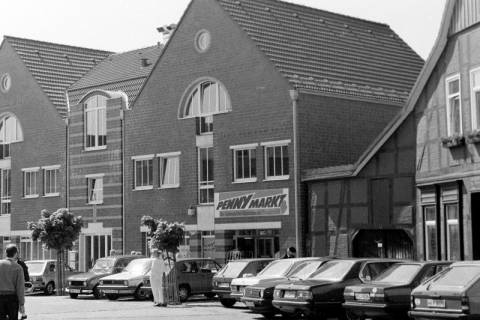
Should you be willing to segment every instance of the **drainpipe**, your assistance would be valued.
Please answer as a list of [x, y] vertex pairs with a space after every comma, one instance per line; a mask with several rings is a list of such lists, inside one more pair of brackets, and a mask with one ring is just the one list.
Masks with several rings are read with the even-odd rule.
[[126, 235], [125, 216], [125, 164], [124, 166], [125, 161], [124, 156], [125, 136], [124, 131], [125, 133], [125, 122], [124, 118], [125, 114], [123, 103], [122, 104], [120, 112], [121, 136], [121, 173], [122, 177], [121, 190], [121, 204], [122, 210], [121, 214], [122, 236], [122, 248], [123, 254], [126, 254], [126, 248], [125, 239]]
[[295, 225], [295, 244], [297, 251], [298, 258], [303, 256], [303, 249], [301, 241], [301, 235], [300, 224], [301, 220], [299, 206], [299, 165], [298, 161], [299, 145], [297, 111], [298, 91], [295, 89], [289, 90], [289, 92], [292, 103], [292, 109], [293, 131], [293, 138], [294, 168], [294, 203]]
[[66, 200], [65, 198], [66, 207], [69, 211], [70, 209], [70, 167], [69, 162], [70, 160], [69, 155], [70, 157], [69, 148], [69, 134], [70, 112], [70, 106], [68, 92], [65, 92], [65, 96], [67, 105], [67, 116], [65, 120], [66, 126], [66, 148], [65, 169], [65, 175], [66, 189], [65, 194]]

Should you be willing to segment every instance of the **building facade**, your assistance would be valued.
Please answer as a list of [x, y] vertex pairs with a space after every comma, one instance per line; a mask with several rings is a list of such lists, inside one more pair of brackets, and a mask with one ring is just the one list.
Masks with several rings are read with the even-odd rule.
[[[310, 223], [307, 213], [307, 187], [301, 180], [301, 171], [354, 163], [401, 109], [415, 80], [423, 62], [388, 26], [293, 4], [269, 0], [254, 1], [206, 0], [191, 2], [130, 111], [126, 113], [125, 150], [126, 177], [125, 181], [126, 237], [126, 250], [135, 250], [145, 244], [145, 234], [139, 225], [143, 215], [185, 222], [188, 233], [183, 249], [197, 256], [212, 257], [222, 261], [233, 256], [254, 257], [273, 257], [289, 246], [296, 246], [301, 255], [310, 253], [311, 242], [304, 237]], [[396, 204], [412, 203], [401, 195]], [[391, 179], [401, 167], [387, 173]]]
[[39, 243], [32, 241], [27, 226], [27, 221], [38, 221], [42, 209], [53, 211], [67, 206], [66, 125], [67, 101], [65, 95], [66, 88], [80, 78], [92, 67], [107, 56], [107, 52], [12, 37], [5, 37], [0, 47], [0, 137], [1, 145], [0, 168], [1, 175], [0, 246], [10, 242], [17, 243], [24, 258], [29, 259], [49, 258], [53, 255]]

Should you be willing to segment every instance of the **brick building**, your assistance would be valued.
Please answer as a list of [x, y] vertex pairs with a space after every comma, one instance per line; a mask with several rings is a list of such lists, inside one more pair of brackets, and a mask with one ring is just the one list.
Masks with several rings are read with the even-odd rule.
[[52, 255], [39, 244], [31, 241], [26, 221], [38, 221], [42, 208], [53, 211], [67, 206], [66, 173], [66, 117], [68, 105], [65, 94], [66, 89], [96, 64], [107, 56], [108, 52], [31, 40], [12, 37], [5, 37], [0, 47], [0, 165], [1, 184], [0, 189], [0, 247], [9, 242], [18, 243], [22, 256], [26, 259], [46, 258]]
[[[204, 0], [191, 2], [130, 111], [126, 113], [125, 148], [125, 174], [126, 250], [138, 250], [145, 242], [145, 235], [139, 225], [142, 214], [173, 220], [185, 221], [188, 233], [185, 245], [193, 255], [214, 257], [222, 260], [233, 254], [245, 256], [272, 256], [289, 246], [296, 246], [301, 253], [311, 253], [312, 242], [304, 237], [311, 223], [307, 214], [306, 184], [301, 182], [301, 172], [312, 179], [310, 170], [335, 166], [350, 167], [360, 159], [375, 139], [401, 110], [423, 64], [422, 60], [386, 25], [274, 0]], [[405, 179], [398, 181], [403, 185], [413, 182], [411, 164], [403, 166], [403, 150], [412, 155], [411, 136], [394, 143], [395, 151], [380, 155], [388, 161], [397, 157], [395, 168], [387, 168], [391, 180], [399, 172], [406, 172]], [[397, 202], [399, 206], [411, 205], [413, 193], [406, 196], [402, 194]], [[367, 186], [361, 182], [352, 188], [351, 200]], [[350, 212], [354, 219], [364, 219], [364, 209]], [[337, 183], [333, 190], [337, 198], [345, 193]], [[329, 254], [329, 249], [322, 249], [319, 253]]]
[[68, 153], [69, 175], [68, 185], [70, 209], [83, 217], [85, 223], [78, 244], [80, 270], [88, 270], [96, 259], [109, 255], [111, 248], [122, 253], [124, 249], [123, 238], [124, 223], [132, 223], [124, 219], [124, 114], [134, 100], [162, 50], [161, 44], [150, 47], [111, 55], [99, 64], [67, 90], [70, 106], [68, 132]]

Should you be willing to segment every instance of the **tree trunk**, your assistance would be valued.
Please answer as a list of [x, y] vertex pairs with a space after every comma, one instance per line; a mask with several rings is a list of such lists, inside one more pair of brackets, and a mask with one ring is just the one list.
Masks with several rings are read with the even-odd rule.
[[63, 257], [63, 250], [62, 249], [58, 250], [57, 249], [56, 269], [57, 274], [56, 281], [56, 292], [58, 296], [62, 296], [64, 294], [63, 289], [64, 268]]

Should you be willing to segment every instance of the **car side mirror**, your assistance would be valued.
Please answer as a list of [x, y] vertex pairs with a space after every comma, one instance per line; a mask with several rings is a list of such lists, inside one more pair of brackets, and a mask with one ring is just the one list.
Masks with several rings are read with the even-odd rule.
[[245, 273], [244, 275], [243, 273], [243, 278], [253, 277], [254, 275], [251, 273]]

